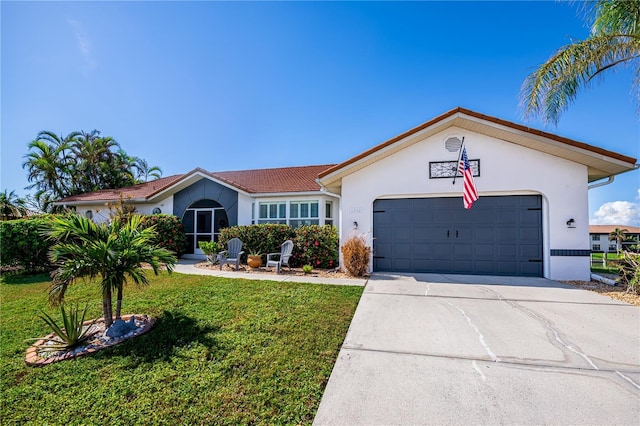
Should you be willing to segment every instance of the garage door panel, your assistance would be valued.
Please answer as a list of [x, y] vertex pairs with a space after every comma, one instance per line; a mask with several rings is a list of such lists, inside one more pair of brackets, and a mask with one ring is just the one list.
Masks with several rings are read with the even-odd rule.
[[473, 273], [507, 275], [542, 275], [542, 213], [540, 196], [493, 196], [480, 198], [470, 210], [464, 210], [461, 197], [385, 200], [375, 200], [374, 205], [374, 269], [409, 272]]

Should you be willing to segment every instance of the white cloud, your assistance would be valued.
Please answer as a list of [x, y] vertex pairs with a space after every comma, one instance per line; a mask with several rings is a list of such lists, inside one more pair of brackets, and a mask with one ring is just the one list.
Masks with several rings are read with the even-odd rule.
[[590, 222], [593, 224], [608, 224], [617, 225], [640, 226], [640, 203], [625, 201], [616, 201], [603, 204], [594, 214], [594, 219]]
[[85, 71], [95, 68], [97, 65], [93, 55], [92, 46], [91, 42], [81, 22], [73, 19], [66, 19], [71, 28], [75, 36], [78, 43], [78, 47], [84, 59], [85, 65]]

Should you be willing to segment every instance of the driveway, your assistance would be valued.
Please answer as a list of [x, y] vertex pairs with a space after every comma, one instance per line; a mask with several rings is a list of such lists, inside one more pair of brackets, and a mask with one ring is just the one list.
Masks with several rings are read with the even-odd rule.
[[490, 277], [425, 274], [407, 276], [374, 274], [365, 288], [323, 396], [314, 424], [372, 425], [377, 424], [620, 424], [638, 425], [640, 421], [640, 308], [612, 300], [605, 296], [541, 278]]

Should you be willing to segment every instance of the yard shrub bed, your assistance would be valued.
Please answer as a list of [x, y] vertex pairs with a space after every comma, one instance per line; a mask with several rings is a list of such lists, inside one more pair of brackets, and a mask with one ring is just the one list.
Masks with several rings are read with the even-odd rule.
[[[126, 311], [150, 315], [158, 321], [149, 333], [88, 356], [37, 368], [26, 366], [24, 359], [28, 338], [45, 336], [49, 331], [36, 314], [41, 310], [53, 314], [56, 310], [47, 304], [48, 276], [3, 276], [0, 280], [2, 334], [0, 338], [0, 383], [2, 395], [0, 415], [4, 424], [311, 424], [320, 399], [361, 294], [362, 287], [337, 286], [230, 279], [216, 277], [162, 273], [159, 277], [150, 276], [150, 285], [143, 289], [133, 285], [127, 289]], [[89, 303], [88, 318], [101, 316], [98, 281], [70, 287], [67, 301], [82, 304]]]
[[287, 225], [275, 224], [259, 224], [244, 226], [233, 226], [221, 230], [219, 241], [225, 248], [228, 241], [233, 238], [238, 238], [243, 241], [243, 249], [246, 255], [242, 262], [246, 262], [246, 256], [250, 253], [260, 253], [266, 261], [266, 253], [279, 253], [281, 244], [290, 238], [294, 243], [294, 249], [290, 263], [292, 267], [300, 267], [306, 264], [310, 264], [315, 268], [333, 268], [338, 266], [339, 252], [339, 246], [337, 228], [330, 226], [323, 226], [313, 225], [294, 228]]

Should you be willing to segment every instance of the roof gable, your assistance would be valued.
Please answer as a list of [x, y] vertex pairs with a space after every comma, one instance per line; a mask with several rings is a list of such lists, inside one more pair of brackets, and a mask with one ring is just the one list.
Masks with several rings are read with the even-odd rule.
[[493, 137], [586, 165], [590, 182], [634, 169], [636, 159], [621, 154], [567, 138], [475, 112], [464, 108], [458, 107], [382, 143], [320, 173], [319, 177], [322, 184], [328, 187], [337, 188], [342, 177], [346, 176], [421, 140], [454, 126]]

